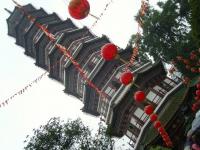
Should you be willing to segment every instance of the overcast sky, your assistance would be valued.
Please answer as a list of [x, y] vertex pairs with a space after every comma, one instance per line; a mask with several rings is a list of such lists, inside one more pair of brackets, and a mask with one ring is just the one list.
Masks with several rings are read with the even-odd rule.
[[[98, 124], [99, 119], [83, 113], [80, 110], [84, 105], [78, 100], [63, 93], [64, 86], [59, 83], [45, 76], [41, 81], [34, 85], [21, 95], [16, 97], [10, 101], [8, 105], [0, 109], [0, 150], [21, 150], [24, 146], [23, 142], [27, 134], [31, 134], [33, 128], [38, 128], [40, 124], [44, 124], [52, 117], [60, 117], [65, 120], [69, 118], [74, 119], [80, 116], [82, 120], [94, 130], [98, 128], [97, 122]], [[0, 103], [21, 89], [43, 73], [44, 73], [44, 70], [39, 68], [34, 65], [34, 60], [24, 55], [24, 49], [15, 44], [15, 39], [7, 35], [7, 27], [6, 20], [9, 15], [3, 8], [7, 8], [13, 11], [14, 5], [11, 0], [0, 0], [0, 53], [1, 51], [0, 60], [0, 67], [1, 71], [0, 78]], [[134, 20], [134, 16], [137, 12], [140, 6], [140, 0], [112, 0], [113, 2], [108, 8], [103, 17], [91, 31], [99, 36], [103, 34], [107, 35], [113, 43], [123, 48], [126, 46], [131, 34], [135, 33], [137, 29], [137, 26]], [[43, 7], [48, 13], [56, 12], [63, 20], [69, 17], [67, 10], [67, 5], [68, 1], [64, 0], [17, 0], [20, 4], [24, 5], [31, 3], [37, 8]], [[110, 0], [89, 0], [91, 7], [91, 13], [94, 15], [99, 16], [105, 6]], [[80, 26], [84, 25], [91, 27], [95, 19], [90, 16], [79, 22], [80, 21], [73, 20], [76, 25]], [[155, 4], [157, 0], [151, 0], [150, 3]]]

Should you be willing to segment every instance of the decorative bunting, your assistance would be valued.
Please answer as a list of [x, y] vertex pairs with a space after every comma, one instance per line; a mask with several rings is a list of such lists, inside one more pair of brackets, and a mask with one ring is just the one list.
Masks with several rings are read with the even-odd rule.
[[36, 83], [40, 80], [41, 80], [41, 78], [45, 76], [48, 72], [47, 70], [46, 72], [45, 72], [30, 83], [26, 86], [11, 96], [5, 100], [1, 102], [0, 103], [0, 109], [2, 105], [3, 107], [7, 105], [8, 105], [9, 101], [16, 97], [17, 95], [21, 95], [22, 94], [27, 90], [30, 89], [28, 88], [33, 86], [29, 86]]

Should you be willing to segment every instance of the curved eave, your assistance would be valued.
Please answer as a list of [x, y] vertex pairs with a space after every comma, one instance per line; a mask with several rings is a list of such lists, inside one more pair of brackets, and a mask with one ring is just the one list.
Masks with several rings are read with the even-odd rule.
[[48, 28], [54, 28], [59, 25], [65, 25], [67, 26], [65, 27], [70, 26], [77, 28], [75, 24], [70, 20], [72, 19], [67, 18], [69, 19], [67, 19], [63, 21], [61, 20], [60, 22], [54, 23], [48, 25]]
[[[31, 11], [36, 10], [35, 6], [34, 8], [33, 5], [29, 4], [25, 5], [23, 7], [25, 10], [28, 9], [29, 6], [31, 10], [32, 9]], [[18, 8], [16, 5], [12, 13], [6, 20], [9, 21], [12, 16], [15, 12], [16, 10], [17, 12]]]
[[147, 75], [148, 77], [151, 72], [158, 71], [158, 68], [160, 70], [159, 74], [161, 74], [166, 75], [167, 73], [162, 62], [163, 61], [159, 61], [154, 64], [149, 68], [148, 69], [137, 73], [135, 77], [134, 81], [136, 84], [139, 83], [146, 78]]

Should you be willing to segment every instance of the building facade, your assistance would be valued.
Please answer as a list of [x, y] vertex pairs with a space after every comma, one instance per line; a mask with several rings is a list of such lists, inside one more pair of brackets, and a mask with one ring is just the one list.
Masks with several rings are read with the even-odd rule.
[[[87, 113], [97, 116], [101, 116], [102, 120], [104, 120], [110, 129], [110, 134], [114, 136], [121, 137], [125, 135], [130, 139], [130, 145], [137, 150], [150, 124], [149, 118], [143, 111], [145, 104], [138, 104], [133, 99], [133, 93], [138, 90], [143, 90], [146, 94], [146, 104], [152, 104], [155, 108], [155, 112], [159, 112], [162, 107], [169, 101], [169, 98], [173, 92], [178, 90], [181, 88], [182, 84], [178, 78], [173, 78], [168, 77], [163, 63], [159, 61], [153, 64], [147, 61], [142, 63], [139, 58], [128, 68], [134, 75], [134, 82], [133, 82], [127, 86], [121, 84], [119, 79], [121, 74], [125, 69], [125, 64], [118, 59], [111, 61], [105, 61], [101, 56], [100, 50], [103, 45], [110, 42], [109, 38], [105, 36], [99, 37], [95, 36], [86, 26], [80, 29], [74, 25], [72, 21], [69, 19], [62, 21], [56, 13], [48, 14], [41, 8], [37, 9], [30, 4], [23, 7], [28, 13], [36, 18], [34, 22], [30, 22], [25, 14], [16, 7], [7, 20], [8, 28], [8, 35], [16, 38], [16, 44], [25, 48], [25, 54], [35, 59], [37, 66], [49, 71], [49, 77], [58, 81], [64, 85], [64, 92], [74, 96], [83, 102], [84, 106], [82, 110]], [[102, 92], [106, 94], [106, 98], [99, 95], [83, 78], [69, 59], [61, 52], [56, 48], [55, 43], [58, 43], [66, 47], [68, 51], [79, 64], [83, 68], [84, 72], [87, 76]], [[36, 22], [41, 24], [46, 27], [49, 31], [55, 35], [56, 42], [51, 42], [42, 31], [36, 26]], [[128, 61], [131, 57], [132, 51], [132, 47], [128, 47], [123, 49], [118, 48], [120, 58]]]

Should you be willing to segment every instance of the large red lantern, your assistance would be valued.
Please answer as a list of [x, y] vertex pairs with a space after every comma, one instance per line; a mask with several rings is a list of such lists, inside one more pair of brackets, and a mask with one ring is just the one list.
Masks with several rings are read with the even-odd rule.
[[161, 122], [159, 121], [155, 121], [154, 126], [157, 130], [159, 127], [161, 127]]
[[147, 105], [146, 107], [145, 105], [144, 111], [147, 115], [151, 115], [153, 113], [154, 109], [155, 108], [151, 105]]
[[109, 44], [105, 44], [101, 49], [101, 54], [104, 59], [108, 61], [111, 60], [115, 59], [115, 58], [117, 55], [118, 49], [117, 51], [117, 46], [111, 43], [107, 43]]
[[138, 91], [134, 93], [134, 97], [135, 101], [139, 102], [143, 102], [144, 101], [146, 97], [144, 92], [142, 91]]
[[158, 117], [157, 114], [151, 114], [150, 116], [150, 120], [153, 122], [157, 120]]
[[123, 73], [122, 74], [120, 78], [120, 82], [125, 85], [127, 85], [132, 82], [133, 78], [133, 74], [129, 71]]
[[72, 17], [75, 19], [79, 19], [77, 20], [83, 19], [88, 16], [90, 10], [90, 6], [88, 1], [86, 0], [71, 0], [68, 6], [68, 9], [69, 13], [71, 16]]
[[200, 96], [200, 90], [196, 90], [196, 95], [199, 96]]

